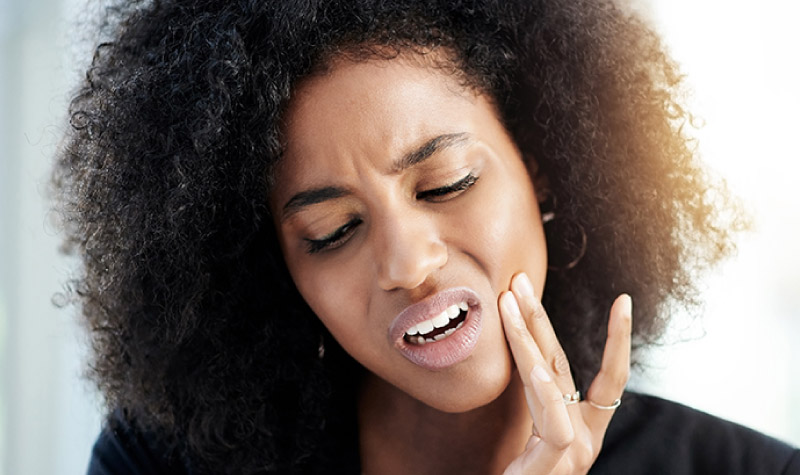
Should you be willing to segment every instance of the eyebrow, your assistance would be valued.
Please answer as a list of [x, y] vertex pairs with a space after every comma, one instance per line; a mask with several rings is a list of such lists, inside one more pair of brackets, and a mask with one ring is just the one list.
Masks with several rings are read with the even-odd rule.
[[421, 146], [405, 155], [393, 165], [392, 171], [397, 173], [407, 169], [424, 161], [441, 150], [454, 147], [465, 143], [468, 139], [469, 135], [466, 133], [442, 134], [426, 142]]
[[[421, 163], [444, 149], [455, 147], [463, 144], [469, 140], [469, 133], [452, 133], [439, 135], [427, 141], [419, 147], [406, 154], [394, 163], [391, 169], [393, 173], [398, 173]], [[349, 195], [349, 191], [343, 188], [327, 186], [302, 191], [292, 196], [283, 207], [281, 221], [285, 220], [302, 209], [309, 206]]]

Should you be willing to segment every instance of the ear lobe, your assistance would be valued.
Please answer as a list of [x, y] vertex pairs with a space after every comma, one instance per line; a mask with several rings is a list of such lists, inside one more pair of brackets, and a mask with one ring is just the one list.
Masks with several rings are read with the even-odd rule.
[[550, 195], [550, 185], [548, 177], [541, 169], [537, 161], [530, 155], [525, 155], [523, 159], [530, 178], [534, 187], [537, 200], [539, 204], [543, 203]]

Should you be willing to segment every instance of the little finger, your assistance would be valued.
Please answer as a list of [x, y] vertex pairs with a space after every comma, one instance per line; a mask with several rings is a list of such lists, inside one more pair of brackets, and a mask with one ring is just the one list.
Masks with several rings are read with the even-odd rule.
[[632, 322], [632, 301], [629, 295], [623, 294], [617, 298], [611, 308], [608, 326], [608, 336], [606, 342], [600, 371], [594, 379], [586, 395], [587, 404], [583, 405], [584, 418], [591, 431], [596, 434], [605, 432], [607, 426], [621, 397], [629, 377]]

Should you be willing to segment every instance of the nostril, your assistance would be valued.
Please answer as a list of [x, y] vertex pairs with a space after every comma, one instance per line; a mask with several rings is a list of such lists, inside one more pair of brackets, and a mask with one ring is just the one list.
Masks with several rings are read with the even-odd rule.
[[[384, 290], [407, 289], [415, 288], [421, 285], [429, 278], [430, 274], [444, 267], [447, 261], [447, 248], [441, 243], [428, 242], [424, 243], [417, 242], [407, 247], [406, 252], [396, 252], [386, 258], [382, 262], [378, 262], [378, 283]], [[424, 249], [421, 244], [425, 245]]]
[[373, 225], [370, 239], [373, 246], [373, 257], [376, 267], [378, 284], [385, 290], [417, 288], [426, 281], [431, 273], [443, 267], [447, 261], [447, 247], [440, 238], [440, 229], [435, 217], [420, 210], [403, 208], [399, 210], [383, 210], [379, 217], [373, 217]]

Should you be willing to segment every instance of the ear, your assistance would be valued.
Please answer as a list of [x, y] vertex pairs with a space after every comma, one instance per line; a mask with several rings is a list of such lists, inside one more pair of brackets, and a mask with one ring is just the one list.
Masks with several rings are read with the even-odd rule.
[[550, 197], [550, 185], [548, 177], [541, 169], [537, 160], [531, 155], [527, 154], [522, 157], [535, 190], [537, 201], [540, 205]]

